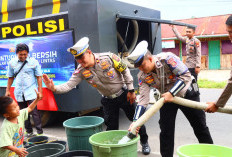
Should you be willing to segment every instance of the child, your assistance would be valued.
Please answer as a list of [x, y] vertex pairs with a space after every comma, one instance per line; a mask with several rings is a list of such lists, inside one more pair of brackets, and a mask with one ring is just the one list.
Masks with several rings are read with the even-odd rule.
[[21, 110], [19, 108], [18, 104], [10, 97], [5, 96], [1, 97], [0, 98], [0, 114], [4, 116], [5, 118], [2, 124], [0, 136], [0, 156], [3, 157], [13, 157], [17, 156], [21, 157], [25, 157], [28, 153], [24, 147], [23, 149], [24, 133], [24, 125], [25, 119], [26, 121], [28, 117], [28, 113], [30, 113], [36, 106], [39, 100], [39, 94], [35, 89], [37, 96], [37, 97], [28, 107]]

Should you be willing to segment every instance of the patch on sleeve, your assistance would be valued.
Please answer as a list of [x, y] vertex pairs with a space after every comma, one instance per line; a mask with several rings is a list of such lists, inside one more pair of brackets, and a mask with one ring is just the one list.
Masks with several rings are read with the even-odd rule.
[[175, 74], [172, 74], [167, 77], [172, 80], [175, 79]]
[[92, 86], [96, 88], [97, 87], [97, 83], [96, 85], [93, 80], [89, 80], [88, 83], [92, 85]]
[[96, 62], [98, 65], [100, 62], [100, 61], [97, 57]]
[[86, 79], [92, 77], [92, 72], [90, 70], [86, 70], [82, 72], [83, 75]]
[[194, 41], [192, 40], [190, 40], [190, 45], [194, 46], [192, 45], [194, 45]]
[[175, 68], [177, 65], [177, 63], [174, 57], [172, 57], [168, 59], [167, 62], [170, 66], [171, 65], [172, 68]]
[[126, 63], [125, 65], [117, 55], [114, 54], [110, 56], [114, 64], [114, 67], [117, 71], [122, 72], [127, 68]]
[[155, 82], [154, 77], [152, 75], [148, 75], [145, 79], [145, 82], [149, 85], [153, 85]]
[[118, 63], [120, 60], [120, 59], [117, 55], [113, 54], [112, 57], [112, 59], [116, 60]]
[[157, 60], [156, 63], [156, 67], [159, 68], [162, 66], [161, 62]]
[[200, 42], [199, 41], [195, 41], [196, 46], [199, 47], [200, 46]]
[[141, 86], [143, 82], [141, 81], [143, 80], [139, 79], [139, 86]]
[[79, 74], [80, 73], [80, 69], [76, 69], [73, 74]]
[[115, 77], [115, 72], [112, 70], [111, 70], [107, 72], [107, 76], [112, 79]]
[[102, 69], [105, 70], [109, 68], [110, 66], [109, 62], [106, 60], [102, 61], [100, 64]]
[[177, 76], [179, 76], [185, 74], [188, 70], [187, 66], [181, 61], [180, 60], [180, 59], [172, 55], [170, 55], [165, 61], [166, 63], [170, 68], [173, 73]]

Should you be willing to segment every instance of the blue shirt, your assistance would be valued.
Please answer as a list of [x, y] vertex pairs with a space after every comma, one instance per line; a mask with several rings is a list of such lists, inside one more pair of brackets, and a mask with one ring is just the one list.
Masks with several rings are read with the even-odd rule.
[[[18, 102], [23, 102], [23, 98], [22, 96], [24, 95], [26, 101], [35, 99], [37, 97], [36, 93], [34, 89], [36, 88], [37, 89], [38, 87], [37, 80], [36, 76], [42, 76], [42, 74], [41, 67], [39, 63], [36, 59], [29, 57], [26, 58], [27, 62], [18, 74], [16, 78], [14, 78], [15, 82], [15, 88], [14, 93], [15, 97]], [[8, 65], [7, 74], [8, 77], [14, 77], [14, 74], [18, 72], [23, 63], [24, 62], [19, 61], [17, 57], [11, 60]]]

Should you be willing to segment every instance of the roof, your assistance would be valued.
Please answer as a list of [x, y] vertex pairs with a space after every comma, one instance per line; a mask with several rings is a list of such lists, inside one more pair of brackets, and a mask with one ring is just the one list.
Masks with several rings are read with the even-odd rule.
[[[190, 24], [197, 25], [195, 36], [201, 37], [214, 36], [228, 36], [226, 30], [226, 24], [225, 26], [226, 19], [231, 15], [229, 14], [225, 15], [213, 16], [198, 18], [193, 18], [189, 19], [177, 20], [176, 21]], [[161, 27], [161, 31], [162, 39], [171, 38], [175, 38], [175, 35], [172, 30], [170, 26], [166, 24], [162, 24]], [[181, 34], [181, 35], [185, 36], [185, 31], [186, 27], [182, 26], [176, 26], [176, 27]]]

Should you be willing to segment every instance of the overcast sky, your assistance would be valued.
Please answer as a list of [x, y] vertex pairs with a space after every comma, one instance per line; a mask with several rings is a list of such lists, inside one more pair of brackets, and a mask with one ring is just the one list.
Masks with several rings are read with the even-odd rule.
[[167, 20], [171, 20], [186, 19], [194, 17], [202, 17], [220, 15], [228, 14], [232, 14], [232, 0], [120, 0], [118, 1], [123, 1], [134, 4], [141, 4], [141, 3], [146, 7], [148, 7], [161, 11], [161, 19]]

